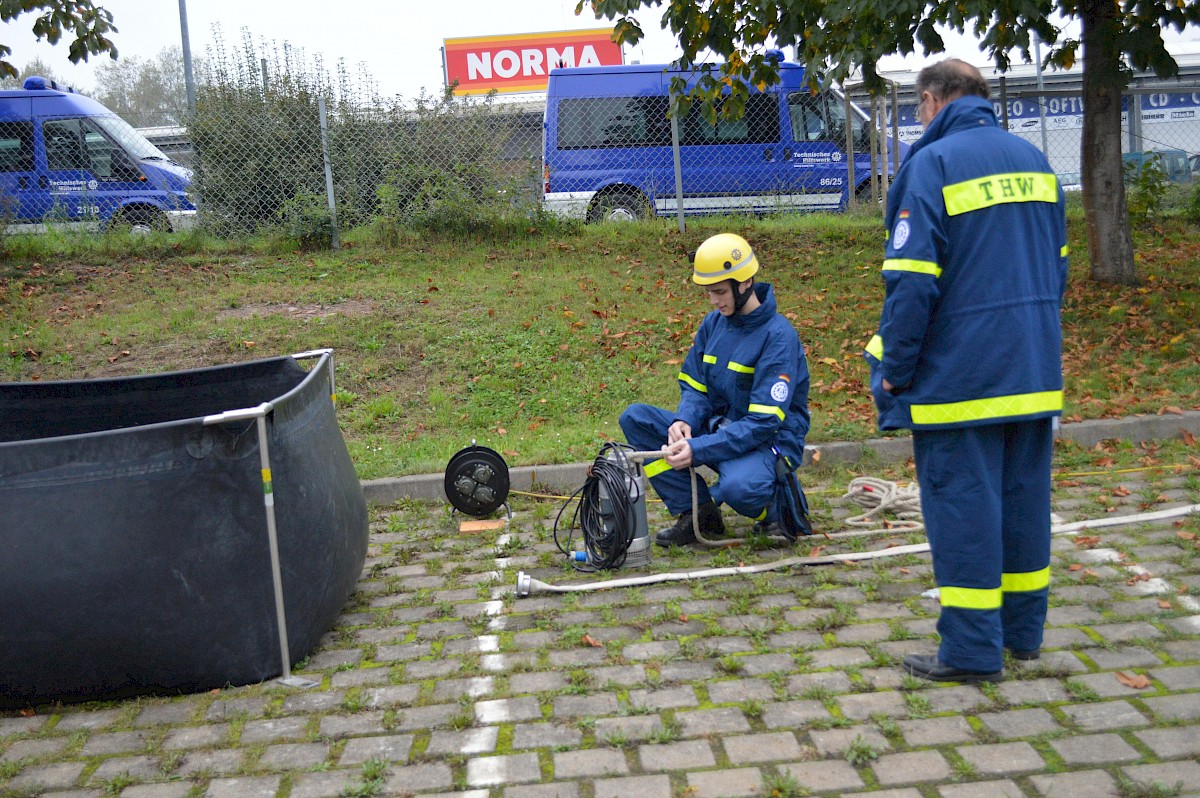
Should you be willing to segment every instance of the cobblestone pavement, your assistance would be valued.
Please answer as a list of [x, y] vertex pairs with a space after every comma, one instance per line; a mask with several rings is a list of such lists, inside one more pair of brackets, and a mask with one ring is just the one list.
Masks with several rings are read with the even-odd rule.
[[[374, 512], [369, 556], [357, 593], [336, 627], [296, 671], [321, 682], [310, 690], [266, 684], [94, 705], [54, 706], [0, 716], [0, 795], [69, 798], [312, 798], [373, 795], [472, 798], [695, 798], [820, 795], [880, 798], [991, 798], [995, 796], [1200, 796], [1200, 518], [1193, 515], [1055, 536], [1052, 605], [1043, 657], [1032, 663], [1009, 663], [1004, 682], [980, 686], [932, 685], [904, 676], [896, 665], [906, 653], [933, 650], [937, 600], [921, 596], [933, 585], [927, 554], [907, 554], [863, 562], [579, 593], [514, 596], [518, 570], [558, 585], [604, 579], [570, 571], [551, 532], [561, 503], [513, 496], [514, 515], [502, 530], [465, 534], [443, 506], [410, 501]], [[1193, 472], [1157, 471], [1059, 478], [1055, 510], [1067, 521], [1177, 508], [1200, 502], [1200, 482]], [[794, 551], [744, 548], [662, 553], [647, 567], [619, 571], [617, 577], [766, 562], [797, 554], [876, 550], [922, 540], [919, 535], [803, 540]], [[845, 477], [819, 471], [806, 476], [820, 528], [833, 529], [859, 508], [838, 505]], [[652, 526], [666, 518], [652, 505]]]

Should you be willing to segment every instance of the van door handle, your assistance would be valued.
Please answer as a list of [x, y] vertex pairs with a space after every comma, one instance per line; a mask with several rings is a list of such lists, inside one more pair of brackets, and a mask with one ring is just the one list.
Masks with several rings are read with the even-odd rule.
[[18, 188], [23, 189], [23, 190], [28, 188], [28, 178], [25, 176], [20, 176], [18, 180]]
[[769, 162], [774, 161], [773, 150], [769, 147], [764, 150], [764, 160]]
[[783, 159], [786, 161], [791, 161], [793, 156], [792, 150], [789, 148], [785, 148], [783, 152]]
[[38, 181], [39, 188], [45, 189], [49, 187], [49, 181], [47, 175], [40, 175]]

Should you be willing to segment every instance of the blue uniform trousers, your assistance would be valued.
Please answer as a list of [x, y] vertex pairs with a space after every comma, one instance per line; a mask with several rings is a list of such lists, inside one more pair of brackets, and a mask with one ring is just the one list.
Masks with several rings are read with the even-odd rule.
[[[774, 521], [775, 455], [769, 444], [728, 461], [707, 465], [719, 473], [719, 480], [711, 487], [698, 477], [698, 501], [702, 504], [711, 499], [718, 504], [727, 504], [740, 514], [757, 520]], [[650, 405], [638, 403], [627, 408], [620, 417], [619, 422], [628, 443], [637, 451], [657, 450], [667, 443], [667, 430], [675, 418], [674, 412]], [[689, 469], [675, 470], [662, 459], [645, 462], [645, 469], [650, 482], [673, 516], [692, 509], [691, 479]], [[704, 431], [693, 430], [696, 437]]]
[[985, 672], [1001, 670], [1004, 648], [1027, 651], [1040, 648], [1048, 605], [1050, 550], [1050, 471], [1053, 442], [1052, 419], [1046, 419], [943, 430], [913, 430], [913, 445], [922, 507], [942, 606], [937, 628], [941, 638], [939, 659], [948, 666]]

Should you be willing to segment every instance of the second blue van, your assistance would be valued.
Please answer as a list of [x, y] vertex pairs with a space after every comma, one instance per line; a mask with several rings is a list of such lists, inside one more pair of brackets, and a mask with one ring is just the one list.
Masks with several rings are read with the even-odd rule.
[[97, 101], [70, 91], [63, 91], [42, 77], [27, 77], [22, 89], [0, 91], [0, 219], [12, 233], [44, 230], [46, 225], [94, 228], [120, 224], [135, 229], [180, 230], [192, 226], [197, 210], [188, 193], [192, 172], [168, 158], [136, 130]]
[[[707, 123], [697, 102], [678, 126], [680, 179], [685, 214], [835, 210], [845, 209], [851, 191], [861, 198], [870, 191], [869, 117], [854, 105], [847, 120], [845, 97], [836, 91], [811, 92], [805, 84], [803, 65], [782, 60], [782, 54], [775, 50], [781, 81], [761, 92], [752, 88], [742, 118]], [[661, 64], [553, 69], [549, 76], [543, 140], [544, 208], [555, 215], [592, 221], [630, 219], [677, 212], [674, 152], [668, 108], [671, 78], [682, 75], [691, 87], [703, 72], [684, 73]], [[855, 185], [849, 182], [846, 124], [854, 142]], [[893, 142], [889, 141], [887, 163], [891, 173]], [[908, 144], [900, 143], [899, 155], [907, 155]]]

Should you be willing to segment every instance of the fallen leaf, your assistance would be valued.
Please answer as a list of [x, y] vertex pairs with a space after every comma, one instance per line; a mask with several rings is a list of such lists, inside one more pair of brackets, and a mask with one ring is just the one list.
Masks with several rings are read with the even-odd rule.
[[1197, 534], [1192, 532], [1182, 531], [1177, 532], [1177, 537], [1184, 540], [1191, 541], [1197, 539]]
[[1078, 546], [1091, 547], [1100, 543], [1102, 539], [1098, 536], [1090, 536], [1080, 535], [1075, 537], [1074, 544]]
[[1091, 569], [1085, 569], [1083, 572], [1083, 576], [1087, 577], [1098, 578], [1100, 574]]
[[20, 715], [25, 718], [34, 717], [36, 713], [34, 709], [30, 708], [22, 708], [20, 711]]
[[1120, 683], [1133, 689], [1145, 689], [1151, 686], [1150, 680], [1145, 675], [1136, 673], [1130, 674], [1123, 671], [1116, 671], [1115, 676]]
[[678, 616], [678, 620], [682, 623], [687, 623], [688, 621], [688, 616], [682, 613]]
[[813, 451], [811, 457], [811, 462], [815, 464], [821, 461], [821, 450], [817, 449]]
[[602, 643], [594, 638], [588, 634], [585, 634], [582, 639], [581, 642], [586, 645], [593, 647], [602, 647]]
[[1117, 486], [1112, 492], [1114, 496], [1123, 497], [1131, 495], [1131, 491], [1123, 486]]
[[1181, 429], [1181, 436], [1183, 440], [1187, 446], [1194, 446], [1196, 441], [1195, 437], [1190, 431], [1186, 429]]
[[1149, 581], [1151, 577], [1149, 573], [1140, 573], [1127, 580], [1126, 584], [1131, 586], [1139, 582]]
[[1172, 608], [1172, 603], [1168, 600], [1164, 599], [1157, 602], [1160, 609], [1168, 610]]
[[910, 569], [905, 567], [902, 567], [898, 569], [901, 574], [910, 574]]
[[808, 556], [811, 557], [819, 557], [823, 549], [823, 546], [815, 546], [809, 549]]
[[1068, 571], [1074, 572], [1082, 569], [1082, 565], [1077, 563], [1073, 563], [1068, 566]]

